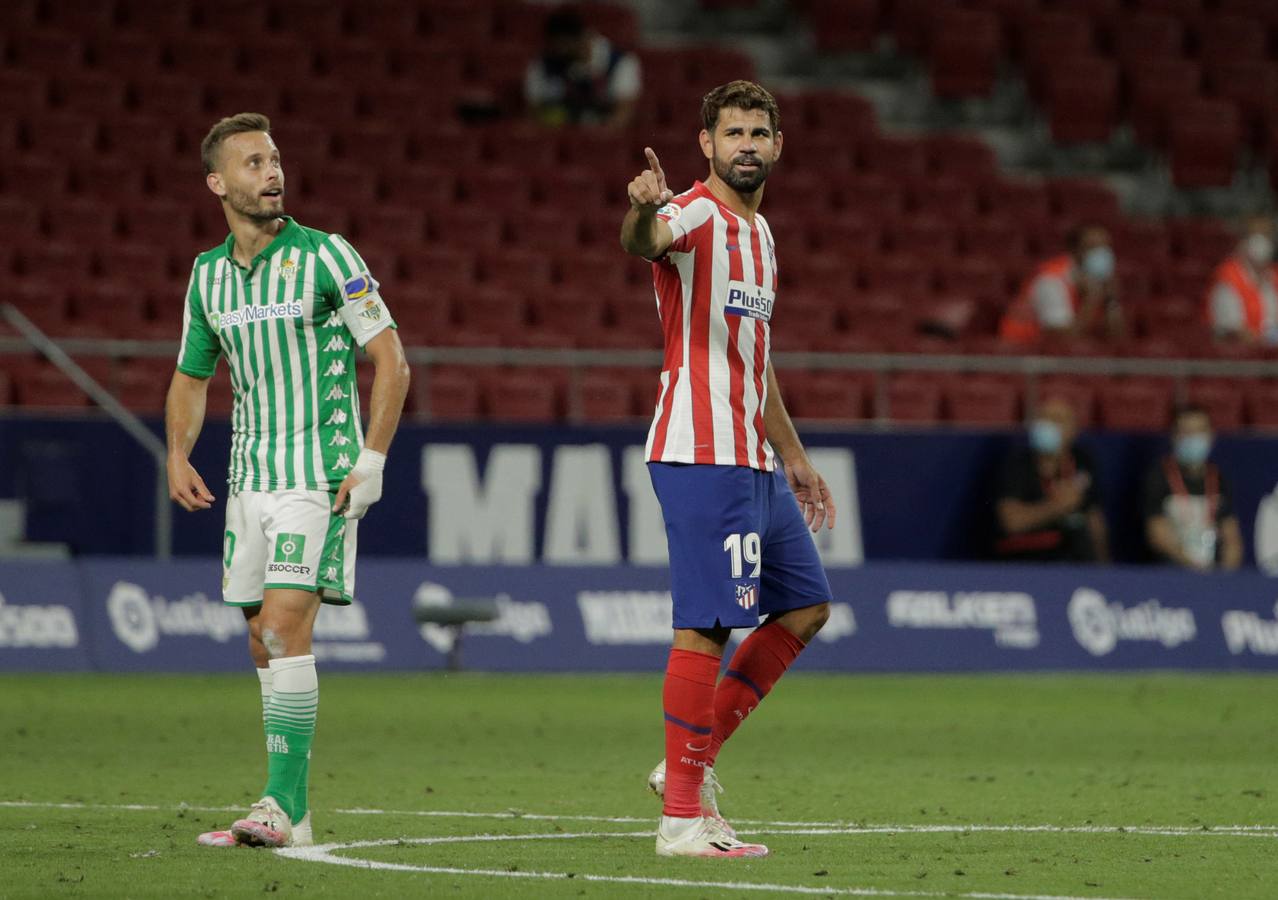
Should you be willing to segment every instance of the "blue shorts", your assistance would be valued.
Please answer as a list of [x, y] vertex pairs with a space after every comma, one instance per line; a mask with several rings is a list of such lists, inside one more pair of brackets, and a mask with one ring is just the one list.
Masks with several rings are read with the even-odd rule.
[[649, 463], [650, 476], [663, 513], [668, 541], [675, 628], [755, 627], [761, 616], [830, 602], [831, 591], [812, 536], [808, 530], [799, 506], [782, 472], [764, 472], [742, 466], [693, 465]]

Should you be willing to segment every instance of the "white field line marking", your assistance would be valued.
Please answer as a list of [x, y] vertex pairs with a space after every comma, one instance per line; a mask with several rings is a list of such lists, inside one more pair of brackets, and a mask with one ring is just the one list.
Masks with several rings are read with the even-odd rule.
[[[760, 834], [778, 830], [782, 833], [822, 835], [830, 834], [867, 835], [879, 834], [1016, 833], [1101, 834], [1130, 834], [1160, 836], [1197, 836], [1278, 837], [1278, 825], [1227, 825], [1205, 826], [1145, 825], [1118, 826], [1106, 825], [1084, 825], [1078, 826], [1005, 824], [903, 824], [750, 820], [740, 819], [735, 824], [759, 827], [743, 833]], [[523, 813], [511, 810], [492, 812], [416, 810], [391, 810], [360, 808], [339, 808], [328, 812], [341, 815], [579, 822], [652, 825], [653, 818]], [[0, 808], [129, 811], [241, 812], [244, 806], [221, 806], [134, 804], [103, 804], [75, 802], [0, 801]]]
[[489, 842], [599, 838], [652, 837], [650, 832], [521, 834], [494, 834], [366, 841], [278, 849], [276, 853], [285, 858], [365, 869], [436, 874], [550, 880], [579, 880], [584, 882], [696, 888], [830, 896], [937, 898], [948, 897], [969, 900], [1105, 900], [1105, 898], [1085, 898], [1057, 895], [978, 892], [962, 893], [851, 887], [814, 886], [633, 876], [612, 876], [578, 873], [481, 869], [403, 864], [336, 856], [335, 851], [410, 844], [427, 845], [472, 842]]

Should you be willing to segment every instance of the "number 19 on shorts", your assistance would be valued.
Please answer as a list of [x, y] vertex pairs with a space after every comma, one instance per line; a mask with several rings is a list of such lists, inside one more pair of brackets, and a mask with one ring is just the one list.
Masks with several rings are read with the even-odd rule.
[[747, 577], [754, 578], [759, 577], [761, 558], [761, 542], [759, 534], [754, 532], [743, 534], [738, 533], [728, 535], [723, 544], [723, 550], [729, 555], [732, 579], [739, 579], [743, 577], [745, 566], [750, 565], [752, 569]]

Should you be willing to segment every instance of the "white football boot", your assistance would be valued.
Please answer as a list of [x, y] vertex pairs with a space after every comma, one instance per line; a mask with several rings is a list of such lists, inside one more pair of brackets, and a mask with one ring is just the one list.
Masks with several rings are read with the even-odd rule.
[[301, 820], [292, 826], [291, 838], [287, 846], [300, 847], [308, 847], [314, 845], [311, 817], [311, 812], [309, 809]]
[[292, 829], [289, 817], [272, 797], [264, 797], [252, 806], [248, 816], [235, 822], [232, 826], [231, 833], [238, 842], [249, 846], [278, 847], [288, 846], [292, 835]]
[[[197, 845], [221, 848], [233, 848], [241, 845], [229, 829], [204, 833], [200, 834], [197, 839]], [[292, 834], [287, 846], [296, 846], [305, 847], [313, 845], [313, 834], [311, 822], [311, 814], [309, 810], [301, 821], [292, 827]]]
[[[713, 767], [706, 765], [700, 791], [701, 816], [716, 819], [729, 836], [735, 838], [736, 832], [720, 813], [717, 806], [716, 794], [725, 792], [716, 776]], [[648, 789], [660, 799], [664, 799], [666, 771], [666, 762], [663, 758], [648, 776]]]
[[765, 845], [744, 843], [728, 832], [719, 820], [705, 816], [693, 819], [682, 819], [663, 816], [658, 829], [656, 839], [656, 852], [658, 856], [669, 857], [734, 858], [759, 858], [769, 855], [769, 850]]

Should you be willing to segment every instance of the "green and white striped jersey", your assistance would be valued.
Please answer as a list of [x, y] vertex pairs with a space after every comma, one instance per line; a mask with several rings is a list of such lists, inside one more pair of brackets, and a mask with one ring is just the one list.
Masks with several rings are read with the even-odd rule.
[[304, 227], [287, 217], [284, 227], [246, 269], [233, 259], [234, 238], [196, 257], [189, 285], [177, 369], [198, 379], [212, 377], [219, 356], [226, 357], [233, 389], [233, 434], [228, 482], [232, 490], [272, 491], [298, 488], [335, 491], [354, 464], [363, 442], [355, 368], [355, 349], [394, 323], [364, 262], [346, 239]]

